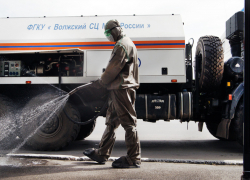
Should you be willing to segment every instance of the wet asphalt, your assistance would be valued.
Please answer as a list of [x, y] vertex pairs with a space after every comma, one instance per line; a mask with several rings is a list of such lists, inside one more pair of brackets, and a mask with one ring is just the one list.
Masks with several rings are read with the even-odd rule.
[[183, 164], [175, 163], [153, 162], [142, 163], [141, 168], [127, 169], [118, 169], [110, 167], [112, 162], [108, 162], [104, 165], [100, 165], [90, 161], [65, 161], [59, 160], [37, 159], [16, 159], [9, 159], [9, 166], [7, 162], [5, 165], [1, 164], [0, 169], [1, 175], [1, 179], [6, 179], [31, 180], [36, 179], [40, 180], [49, 179], [78, 179], [111, 180], [145, 180], [160, 179], [173, 180], [171, 179], [179, 180], [210, 180], [221, 179], [228, 180], [239, 179], [242, 174], [242, 166], [222, 165]]
[[13, 155], [17, 158], [12, 158], [12, 163], [3, 163], [4, 156], [0, 158], [0, 179], [58, 179], [144, 179], [239, 179], [242, 174], [242, 154], [243, 148], [237, 142], [223, 141], [218, 140], [209, 133], [204, 125], [203, 132], [198, 132], [198, 124], [193, 122], [189, 123], [187, 131], [187, 124], [176, 121], [167, 122], [161, 121], [154, 123], [143, 122], [142, 120], [138, 120], [138, 130], [141, 143], [142, 155], [143, 161], [140, 169], [112, 169], [111, 164], [114, 159], [126, 154], [126, 148], [124, 140], [124, 130], [120, 126], [117, 132], [117, 140], [112, 154], [112, 158], [104, 165], [98, 165], [94, 162], [85, 158], [82, 153], [84, 149], [92, 147], [97, 147], [100, 139], [105, 127], [103, 118], [98, 118], [96, 127], [93, 133], [85, 140], [74, 142], [69, 146], [60, 151], [34, 151], [22, 148]]

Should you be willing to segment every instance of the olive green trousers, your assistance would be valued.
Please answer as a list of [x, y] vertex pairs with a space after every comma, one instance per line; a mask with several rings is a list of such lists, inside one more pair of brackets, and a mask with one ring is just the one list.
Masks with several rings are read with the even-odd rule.
[[137, 130], [136, 128], [137, 120], [135, 108], [136, 91], [131, 88], [129, 89], [110, 90], [109, 95], [109, 105], [106, 116], [106, 128], [102, 137], [101, 141], [99, 144], [98, 154], [103, 156], [110, 157], [111, 153], [113, 149], [116, 137], [115, 134], [116, 129], [118, 128], [120, 124], [124, 128], [125, 132], [125, 139], [127, 150], [127, 159], [130, 164], [132, 163], [141, 164], [141, 155], [140, 142], [138, 136]]

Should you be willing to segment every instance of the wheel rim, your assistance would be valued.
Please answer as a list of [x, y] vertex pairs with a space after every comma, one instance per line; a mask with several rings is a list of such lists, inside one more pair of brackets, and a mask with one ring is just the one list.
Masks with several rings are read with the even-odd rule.
[[56, 116], [49, 120], [39, 129], [37, 134], [41, 137], [46, 138], [51, 138], [56, 136], [61, 130], [63, 125], [63, 121], [61, 115], [57, 116], [56, 114]]

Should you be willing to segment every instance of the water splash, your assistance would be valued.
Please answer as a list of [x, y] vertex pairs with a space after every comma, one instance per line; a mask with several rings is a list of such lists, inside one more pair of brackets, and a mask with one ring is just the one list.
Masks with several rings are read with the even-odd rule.
[[[4, 141], [7, 141], [14, 138], [13, 137], [14, 135], [16, 139], [17, 138], [18, 138], [15, 133], [14, 134], [16, 128], [17, 128], [15, 123], [13, 123], [14, 116], [13, 113], [9, 112], [6, 113], [2, 115], [4, 116], [2, 116], [0, 122], [1, 120], [0, 133], [1, 131], [0, 138], [0, 147], [2, 147], [4, 145], [3, 142], [5, 138], [7, 140]], [[8, 137], [12, 137], [11, 138], [7, 139], [6, 138]], [[5, 142], [5, 146], [6, 144], [7, 142]], [[10, 144], [11, 142], [7, 143]]]
[[33, 166], [42, 165], [46, 165], [48, 161], [47, 160], [35, 159], [20, 158], [4, 157], [0, 157], [0, 166], [14, 167]]
[[[21, 135], [25, 136], [22, 138], [24, 139], [17, 147], [12, 150], [9, 154], [13, 154], [14, 153], [24, 145], [29, 139], [31, 137], [47, 122], [55, 116], [57, 115], [55, 114], [59, 114], [64, 107], [68, 99], [69, 95], [62, 95], [64, 96], [60, 96], [36, 108], [32, 111], [27, 114], [32, 116], [28, 118], [24, 118], [26, 114], [23, 114], [25, 115], [21, 117], [21, 122], [23, 123], [21, 128], [25, 129], [26, 133], [25, 135], [23, 134]], [[39, 119], [39, 123], [36, 122], [35, 119]]]
[[19, 167], [23, 165], [20, 161], [17, 161], [17, 160], [10, 157], [0, 157], [0, 166], [8, 166], [15, 167]]
[[[5, 148], [4, 146], [12, 145], [10, 147], [6, 147], [6, 149], [10, 149], [4, 152], [4, 154], [13, 154], [19, 149], [45, 124], [51, 119], [59, 114], [64, 107], [70, 95], [66, 94], [61, 96], [57, 94], [52, 94], [49, 99], [45, 101], [42, 97], [47, 97], [48, 93], [39, 95], [39, 98], [35, 97], [33, 98], [39, 102], [32, 105], [28, 103], [26, 107], [22, 111], [21, 115], [18, 120], [17, 127], [14, 125], [12, 117], [15, 115], [8, 113], [0, 121], [4, 122], [4, 126], [1, 126], [0, 141], [0, 146], [1, 145], [0, 149]], [[17, 135], [17, 129], [19, 129], [23, 132], [19, 134], [23, 137], [19, 138]]]
[[[9, 158], [4, 156], [7, 154], [13, 154], [21, 148], [33, 135], [37, 133], [39, 129], [45, 125], [51, 119], [52, 119], [60, 113], [66, 104], [69, 96], [66, 92], [55, 86], [45, 81], [43, 77], [38, 77], [34, 74], [32, 76], [38, 78], [55, 89], [57, 90], [47, 92], [43, 94], [38, 95], [39, 99], [36, 95], [34, 98], [29, 101], [30, 103], [33, 99], [37, 99], [37, 103], [29, 104], [28, 102], [25, 107], [22, 109], [13, 108], [13, 103], [7, 111], [3, 113], [0, 113], [4, 115], [0, 119], [1, 124], [0, 128], [0, 158], [1, 158], [0, 165], [9, 163]], [[50, 94], [49, 99], [42, 99]], [[4, 157], [1, 156], [3, 153]], [[22, 133], [19, 132], [22, 131]]]

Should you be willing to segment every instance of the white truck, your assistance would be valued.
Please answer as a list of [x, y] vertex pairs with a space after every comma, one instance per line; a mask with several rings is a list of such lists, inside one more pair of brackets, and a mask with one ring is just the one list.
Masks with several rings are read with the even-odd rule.
[[[229, 69], [230, 77], [223, 72], [224, 67], [222, 43], [219, 38], [212, 36], [205, 36], [200, 38], [196, 51], [195, 74], [197, 80], [193, 80], [193, 72], [191, 51], [192, 47], [191, 43], [185, 44], [185, 38], [181, 16], [173, 14], [172, 15], [130, 16], [97, 16], [22, 18], [1, 18], [0, 37], [0, 90], [1, 98], [0, 103], [1, 109], [11, 109], [6, 104], [6, 97], [10, 98], [17, 107], [23, 107], [32, 106], [34, 97], [45, 98], [43, 92], [56, 91], [50, 84], [68, 92], [78, 86], [95, 80], [100, 77], [108, 62], [114, 43], [108, 42], [104, 34], [104, 24], [111, 19], [117, 19], [126, 35], [132, 39], [138, 50], [138, 54], [140, 81], [140, 87], [137, 91], [136, 109], [138, 118], [151, 122], [161, 119], [166, 121], [178, 119], [182, 122], [189, 121], [199, 121], [199, 129], [202, 129], [203, 122], [207, 123], [208, 130], [217, 138], [235, 139], [235, 135], [229, 133], [229, 124], [234, 117], [227, 118], [227, 114], [234, 113], [240, 99], [236, 99], [236, 105], [231, 107], [237, 88], [242, 80], [242, 71], [233, 69], [230, 65]], [[57, 150], [76, 139], [83, 139], [90, 135], [95, 126], [95, 122], [84, 126], [79, 126], [70, 122], [62, 112], [39, 130], [26, 144], [37, 150]], [[96, 98], [93, 102], [86, 103], [76, 92], [70, 99], [66, 107], [68, 112], [72, 112], [77, 120], [83, 122], [94, 116], [105, 100]], [[237, 59], [237, 64], [242, 63], [241, 59]], [[228, 95], [233, 95], [233, 99], [228, 99]], [[14, 120], [18, 125], [18, 117]], [[242, 115], [236, 113], [236, 117]], [[162, 23], [158, 23], [160, 18]]]

